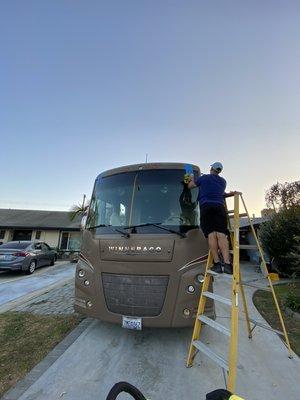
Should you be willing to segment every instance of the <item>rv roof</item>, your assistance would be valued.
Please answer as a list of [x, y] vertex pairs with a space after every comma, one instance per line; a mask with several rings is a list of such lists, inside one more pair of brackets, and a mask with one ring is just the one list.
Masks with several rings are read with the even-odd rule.
[[[102, 177], [113, 175], [125, 172], [154, 169], [184, 169], [186, 164], [187, 163], [175, 163], [162, 162], [158, 163], [145, 163], [129, 165], [120, 167], [105, 171], [100, 174], [99, 174], [97, 178]], [[193, 168], [194, 169], [200, 171], [198, 166], [191, 164]]]

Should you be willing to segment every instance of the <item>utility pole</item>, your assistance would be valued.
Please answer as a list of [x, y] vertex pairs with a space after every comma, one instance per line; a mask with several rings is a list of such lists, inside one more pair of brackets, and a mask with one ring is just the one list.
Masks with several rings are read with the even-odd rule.
[[146, 153], [146, 156], [145, 163], [149, 162], [148, 161], [148, 153]]

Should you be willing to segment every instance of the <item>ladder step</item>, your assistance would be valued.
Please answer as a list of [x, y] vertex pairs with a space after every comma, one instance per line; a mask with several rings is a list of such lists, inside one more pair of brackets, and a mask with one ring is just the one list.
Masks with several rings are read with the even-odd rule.
[[201, 352], [207, 356], [216, 363], [222, 368], [227, 371], [229, 371], [229, 369], [228, 364], [224, 358], [219, 355], [215, 353], [206, 345], [201, 342], [202, 341], [196, 340], [198, 341], [193, 341], [193, 346], [199, 350]]
[[234, 276], [229, 274], [223, 273], [218, 273], [214, 271], [210, 270], [208, 270], [207, 273], [214, 277], [222, 277], [226, 278], [230, 280], [232, 280], [232, 276]]
[[217, 322], [209, 318], [204, 315], [199, 315], [198, 318], [198, 320], [211, 327], [228, 336], [229, 338], [231, 335], [230, 330]]
[[242, 249], [258, 249], [258, 246], [256, 245], [239, 245], [239, 248]]
[[231, 300], [223, 297], [211, 292], [206, 291], [202, 293], [203, 295], [204, 296], [220, 302], [229, 306], [233, 305], [232, 304]]
[[[246, 213], [241, 213], [240, 212], [239, 217], [248, 217], [248, 214]], [[234, 214], [234, 210], [229, 210], [228, 209], [227, 214]], [[233, 218], [233, 215], [230, 215], [230, 218]]]

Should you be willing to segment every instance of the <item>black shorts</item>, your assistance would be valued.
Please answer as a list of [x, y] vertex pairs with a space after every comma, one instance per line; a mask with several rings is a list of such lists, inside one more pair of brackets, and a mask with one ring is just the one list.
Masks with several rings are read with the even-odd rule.
[[201, 228], [206, 238], [212, 232], [218, 232], [222, 233], [227, 234], [227, 218], [225, 208], [223, 205], [219, 204], [208, 203], [200, 206], [200, 222]]

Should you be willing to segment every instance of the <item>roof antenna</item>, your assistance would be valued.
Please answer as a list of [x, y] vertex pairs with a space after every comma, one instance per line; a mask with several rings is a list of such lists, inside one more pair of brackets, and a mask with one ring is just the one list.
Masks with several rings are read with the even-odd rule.
[[148, 161], [148, 153], [146, 153], [145, 163], [149, 162]]

